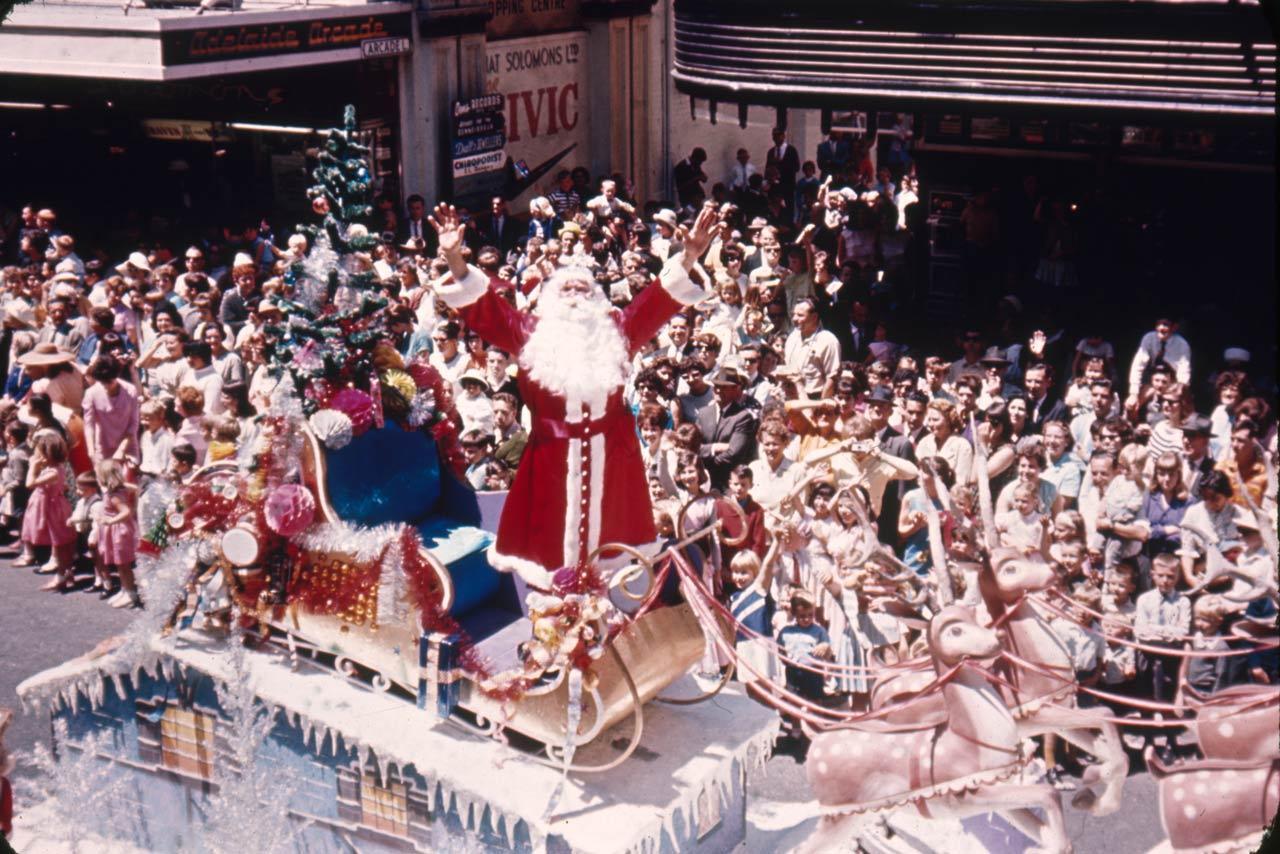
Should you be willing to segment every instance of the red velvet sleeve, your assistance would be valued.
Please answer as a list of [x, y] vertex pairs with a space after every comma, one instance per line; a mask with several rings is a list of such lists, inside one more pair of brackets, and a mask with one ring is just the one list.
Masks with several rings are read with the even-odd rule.
[[519, 353], [528, 338], [530, 319], [515, 309], [504, 299], [491, 290], [487, 290], [473, 303], [459, 310], [468, 328], [475, 330], [486, 342], [508, 352], [513, 356]]
[[682, 308], [682, 304], [671, 296], [662, 285], [659, 279], [655, 277], [626, 308], [622, 315], [622, 328], [627, 339], [630, 353], [635, 353], [647, 342], [654, 337], [674, 314]]

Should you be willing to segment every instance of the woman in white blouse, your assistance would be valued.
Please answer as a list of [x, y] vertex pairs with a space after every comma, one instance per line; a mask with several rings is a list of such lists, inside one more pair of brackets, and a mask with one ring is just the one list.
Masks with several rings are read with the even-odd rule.
[[945, 459], [951, 466], [956, 482], [963, 483], [968, 482], [973, 454], [972, 446], [961, 435], [962, 426], [957, 408], [947, 400], [935, 399], [929, 403], [924, 422], [926, 433], [916, 445], [916, 459], [922, 459], [935, 456]]

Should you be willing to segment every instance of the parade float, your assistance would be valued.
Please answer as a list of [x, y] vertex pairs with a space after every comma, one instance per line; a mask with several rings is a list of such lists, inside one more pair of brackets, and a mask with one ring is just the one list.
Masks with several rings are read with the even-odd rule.
[[[394, 347], [361, 219], [369, 215], [370, 178], [350, 109], [344, 127], [330, 132], [317, 158], [309, 255], [290, 267], [282, 323], [265, 329], [268, 368], [257, 438], [232, 462], [208, 466], [182, 485], [156, 485], [139, 502], [147, 552], [139, 565], [147, 608], [125, 634], [20, 685], [26, 708], [51, 712], [58, 759], [45, 757], [62, 821], [149, 850], [272, 851], [732, 851], [745, 841], [747, 775], [767, 759], [782, 718], [814, 740], [806, 768], [819, 821], [806, 849], [928, 850], [901, 830], [904, 817], [946, 829], [933, 839], [978, 840], [972, 816], [996, 812], [1009, 849], [1069, 850], [1059, 795], [1032, 760], [1032, 737], [1054, 733], [1093, 756], [1074, 804], [1102, 815], [1119, 808], [1129, 760], [1119, 730], [1150, 721], [1077, 703], [1081, 696], [1124, 700], [1077, 684], [1069, 658], [1045, 627], [1048, 615], [1062, 612], [1047, 564], [985, 545], [968, 571], [984, 619], [954, 601], [962, 571], [943, 552], [936, 508], [928, 522], [937, 578], [923, 582], [881, 546], [862, 556], [866, 576], [922, 634], [913, 659], [838, 663], [789, 660], [770, 638], [758, 638], [783, 665], [833, 678], [856, 671], [874, 684], [870, 710], [835, 708], [801, 697], [736, 653], [735, 638], [752, 637], [717, 597], [689, 547], [725, 536], [719, 524], [690, 532], [681, 512], [673, 539], [640, 545], [599, 538], [590, 499], [597, 415], [561, 429], [584, 494], [573, 559], [540, 574], [501, 551], [462, 472], [450, 387], [424, 359], [407, 359]], [[1135, 712], [1165, 712], [1168, 726], [1188, 727], [1205, 758], [1201, 764], [1151, 765], [1160, 782], [1162, 813], [1174, 850], [1240, 851], [1255, 843], [1276, 804], [1280, 694], [1271, 685], [1207, 698], [1188, 693], [1174, 705], [1136, 703]], [[700, 679], [691, 673], [706, 654], [730, 663], [718, 678]], [[1276, 638], [1255, 622], [1248, 650], [1274, 654]], [[1204, 779], [1250, 796], [1205, 801]], [[729, 680], [736, 668], [754, 681], [752, 699]], [[1191, 804], [1213, 818], [1198, 824], [1185, 811]], [[1274, 599], [1270, 576], [1251, 583]]]

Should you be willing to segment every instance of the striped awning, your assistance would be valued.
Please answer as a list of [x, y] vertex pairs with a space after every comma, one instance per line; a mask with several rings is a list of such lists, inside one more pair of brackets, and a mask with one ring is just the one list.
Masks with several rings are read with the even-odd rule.
[[676, 0], [674, 77], [681, 92], [727, 101], [802, 107], [854, 102], [870, 107], [935, 108], [1059, 109], [1168, 117], [1202, 114], [1226, 118], [1274, 121], [1276, 50], [1274, 36], [1258, 3], [1223, 0], [1212, 2], [1053, 0], [988, 0], [981, 2], [894, 0], [822, 2], [815, 0], [736, 0], [732, 3]]

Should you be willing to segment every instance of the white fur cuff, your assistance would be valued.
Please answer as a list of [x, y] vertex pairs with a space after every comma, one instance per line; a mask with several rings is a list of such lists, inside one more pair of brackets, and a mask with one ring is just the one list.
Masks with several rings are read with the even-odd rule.
[[699, 302], [708, 297], [709, 293], [692, 280], [683, 265], [683, 252], [671, 258], [667, 261], [659, 275], [659, 280], [662, 286], [672, 298], [684, 305], [691, 305]]
[[469, 265], [467, 275], [459, 282], [449, 285], [438, 286], [436, 290], [442, 301], [451, 308], [456, 309], [468, 306], [475, 302], [487, 291], [489, 284], [488, 278], [480, 269]]

